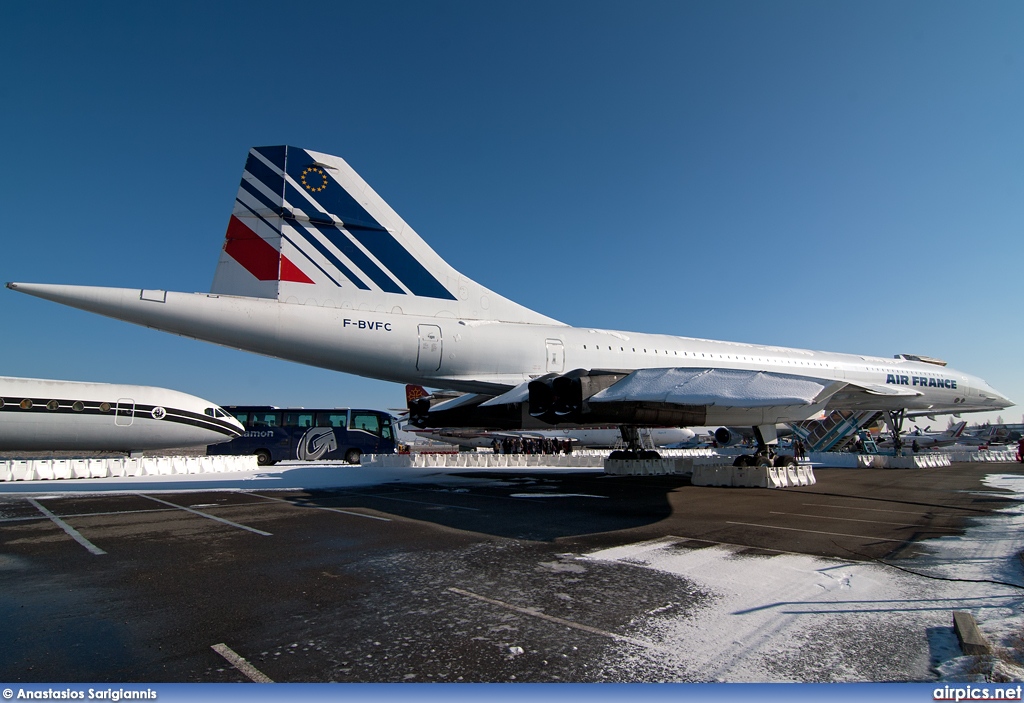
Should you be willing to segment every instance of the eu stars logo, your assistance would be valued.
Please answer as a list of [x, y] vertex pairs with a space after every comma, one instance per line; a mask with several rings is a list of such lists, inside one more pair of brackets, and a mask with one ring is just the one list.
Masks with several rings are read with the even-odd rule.
[[324, 171], [319, 167], [314, 165], [308, 167], [302, 171], [300, 179], [302, 184], [305, 189], [311, 192], [319, 192], [325, 190], [328, 184], [328, 180]]

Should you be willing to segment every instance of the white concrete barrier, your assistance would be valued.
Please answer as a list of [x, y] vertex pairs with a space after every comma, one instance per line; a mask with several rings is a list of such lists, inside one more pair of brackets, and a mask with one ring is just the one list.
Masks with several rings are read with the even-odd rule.
[[604, 459], [603, 463], [604, 473], [611, 475], [640, 476], [675, 475], [687, 475], [696, 470], [693, 458], [689, 457], [669, 457], [669, 458], [637, 460]]
[[718, 465], [695, 465], [691, 479], [691, 484], [700, 486], [783, 488], [812, 485], [816, 483], [812, 467], [805, 465], [785, 467], [738, 467]]
[[253, 471], [258, 468], [255, 456], [224, 456], [204, 457], [133, 457], [11, 460], [0, 461], [0, 482], [17, 481], [132, 477], [165, 475]]
[[878, 468], [891, 469], [932, 468], [948, 466], [954, 461], [958, 461], [955, 454], [935, 452], [923, 453], [896, 457], [889, 455], [835, 453], [823, 452], [814, 452], [809, 454], [809, 458], [812, 464], [821, 468]]

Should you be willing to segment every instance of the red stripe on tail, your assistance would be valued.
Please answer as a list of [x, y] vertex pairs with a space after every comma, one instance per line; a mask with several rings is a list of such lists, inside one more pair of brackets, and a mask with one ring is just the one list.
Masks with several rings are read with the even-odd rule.
[[278, 280], [280, 253], [256, 233], [234, 216], [231, 216], [227, 230], [224, 251], [234, 259], [260, 281]]
[[307, 276], [292, 262], [282, 254], [280, 269], [280, 280], [283, 281], [303, 283], [313, 284], [315, 282]]
[[295, 264], [278, 252], [275, 248], [233, 215], [229, 220], [224, 251], [260, 281], [278, 280], [303, 283], [314, 283]]

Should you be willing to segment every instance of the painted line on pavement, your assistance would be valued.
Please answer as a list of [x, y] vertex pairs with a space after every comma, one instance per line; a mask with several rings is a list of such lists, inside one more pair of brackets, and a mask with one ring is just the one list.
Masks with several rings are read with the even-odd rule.
[[793, 513], [776, 511], [770, 511], [769, 514], [786, 515], [801, 517], [805, 517], [829, 520], [851, 521], [856, 522], [874, 524], [920, 529], [928, 531], [945, 532], [957, 532], [957, 530], [946, 528], [925, 528], [925, 526], [911, 524], [859, 519], [817, 515]]
[[94, 555], [104, 555], [108, 553], [97, 547], [84, 537], [80, 533], [43, 506], [36, 500], [28, 497], [27, 501], [37, 508], [42, 513], [56, 524], [70, 536]]
[[454, 587], [449, 587], [448, 590], [454, 593], [475, 599], [526, 615], [579, 630], [599, 635], [618, 641], [630, 643], [647, 649], [664, 650], [666, 649], [654, 644], [626, 636], [621, 635], [597, 628], [546, 614], [535, 609], [517, 606], [468, 591]]
[[294, 507], [305, 508], [310, 508], [334, 512], [352, 516], [382, 521], [393, 521], [389, 518], [364, 514], [338, 508], [323, 506], [305, 504], [301, 504], [285, 499], [268, 496], [260, 496], [271, 501], [276, 501], [285, 503]]
[[873, 541], [885, 541], [902, 543], [907, 541], [903, 539], [892, 539], [880, 537], [823, 531], [802, 529], [742, 522], [725, 521], [728, 524], [757, 527], [761, 528], [783, 530], [834, 536], [849, 537]]
[[962, 513], [935, 513], [928, 510], [909, 511], [882, 509], [828, 504], [822, 504], [804, 503], [803, 506], [816, 507], [820, 507], [835, 508], [864, 511], [881, 512], [919, 515], [930, 514], [934, 516], [942, 516], [953, 517], [962, 516]]
[[361, 493], [355, 492], [344, 492], [345, 494], [363, 497], [377, 498], [379, 499], [410, 503], [421, 505], [433, 506], [460, 510], [479, 511], [480, 509], [476, 508], [466, 507], [448, 504], [435, 503], [426, 501], [420, 501], [400, 498], [396, 498], [380, 494]]
[[158, 498], [140, 493], [135, 493], [135, 495], [157, 502], [212, 520], [264, 536], [272, 536], [272, 533], [267, 532], [254, 528], [243, 525], [187, 507], [178, 505]]
[[259, 683], [274, 683], [274, 681], [261, 672], [222, 642], [211, 646], [212, 649], [219, 654], [230, 663], [238, 670], [254, 682]]

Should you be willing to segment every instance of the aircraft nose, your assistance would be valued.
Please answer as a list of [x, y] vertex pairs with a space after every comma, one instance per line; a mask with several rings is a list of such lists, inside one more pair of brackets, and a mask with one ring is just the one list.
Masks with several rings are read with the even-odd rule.
[[988, 396], [992, 405], [1000, 409], [1004, 409], [1015, 405], [1016, 404], [1004, 395], [996, 391], [989, 386], [984, 394]]

